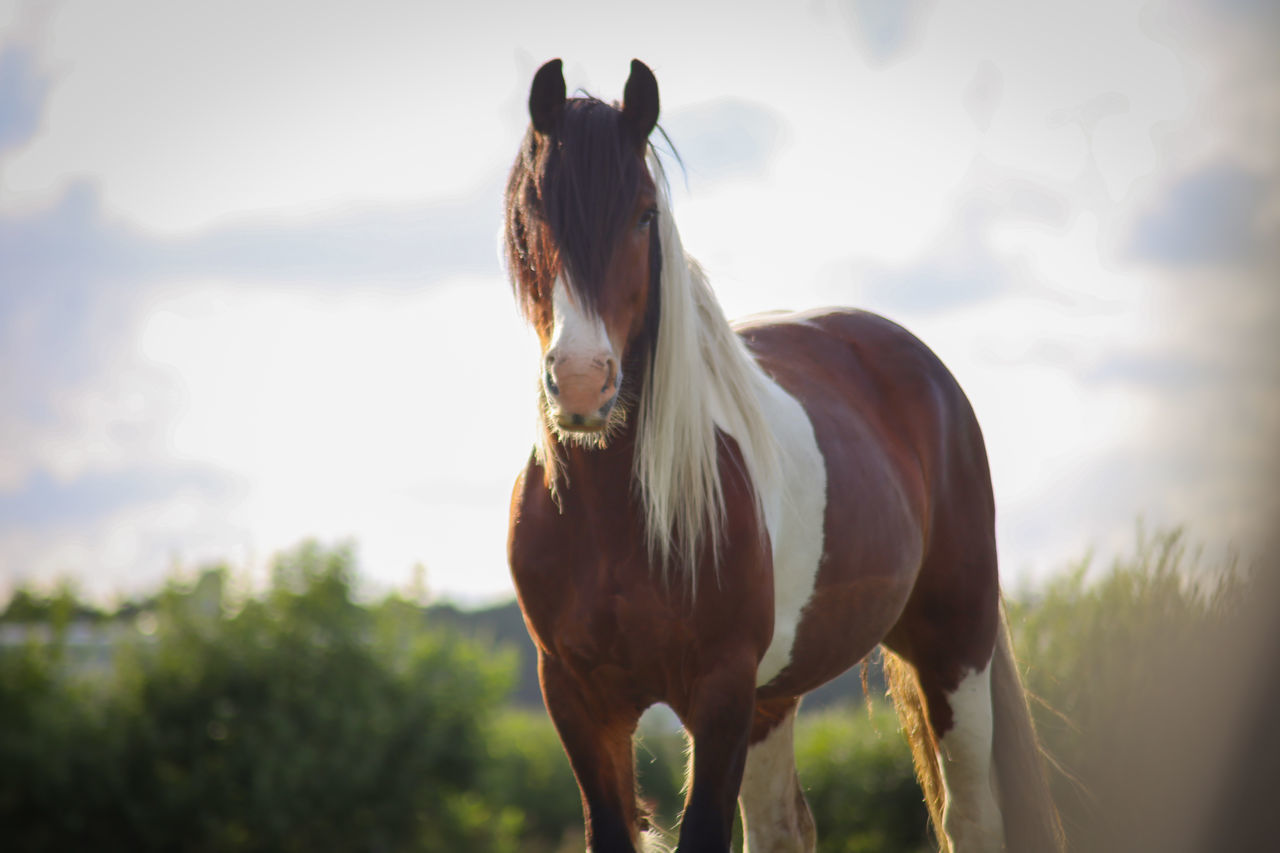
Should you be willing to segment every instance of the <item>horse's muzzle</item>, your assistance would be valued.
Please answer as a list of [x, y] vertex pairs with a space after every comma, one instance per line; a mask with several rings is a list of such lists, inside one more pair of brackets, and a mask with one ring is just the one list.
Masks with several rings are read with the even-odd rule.
[[621, 377], [614, 359], [610, 357], [587, 358], [559, 358], [547, 356], [542, 381], [550, 416], [559, 428], [568, 432], [587, 433], [598, 432], [605, 429], [612, 409], [616, 402]]
[[595, 412], [588, 414], [572, 413], [557, 409], [553, 410], [553, 416], [558, 427], [563, 431], [579, 433], [596, 433], [604, 430], [608, 423], [610, 413], [616, 400], [616, 395], [605, 405]]

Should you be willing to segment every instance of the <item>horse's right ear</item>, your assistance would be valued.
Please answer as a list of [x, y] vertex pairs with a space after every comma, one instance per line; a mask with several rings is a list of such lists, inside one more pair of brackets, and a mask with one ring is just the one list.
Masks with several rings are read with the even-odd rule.
[[659, 100], [657, 82], [651, 70], [644, 63], [637, 59], [632, 59], [631, 72], [625, 85], [622, 111], [624, 123], [631, 133], [634, 140], [642, 150], [647, 143], [648, 137], [655, 127], [659, 113]]
[[545, 63], [536, 73], [533, 80], [529, 97], [529, 109], [534, 130], [543, 135], [549, 134], [553, 128], [557, 117], [566, 99], [566, 88], [562, 70], [562, 59], [556, 58]]

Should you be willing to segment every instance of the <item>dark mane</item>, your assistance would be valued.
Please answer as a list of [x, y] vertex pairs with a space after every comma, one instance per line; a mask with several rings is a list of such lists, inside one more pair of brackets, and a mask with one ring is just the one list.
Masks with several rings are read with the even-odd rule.
[[549, 302], [551, 288], [558, 274], [565, 273], [574, 290], [593, 312], [599, 309], [606, 270], [614, 244], [627, 226], [646, 174], [634, 144], [622, 126], [622, 111], [596, 98], [585, 97], [566, 100], [550, 134], [543, 136], [529, 127], [511, 172], [506, 193], [505, 255], [514, 286], [527, 315], [533, 315], [539, 302]]

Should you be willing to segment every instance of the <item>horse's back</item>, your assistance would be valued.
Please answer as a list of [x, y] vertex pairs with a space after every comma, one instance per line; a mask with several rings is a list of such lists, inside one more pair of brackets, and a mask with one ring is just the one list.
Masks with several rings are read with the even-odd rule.
[[878, 315], [858, 310], [836, 309], [756, 317], [738, 324], [738, 331], [767, 375], [803, 406], [826, 465], [826, 500], [822, 557], [791, 657], [792, 666], [773, 687], [783, 692], [807, 690], [849, 666], [897, 629], [919, 608], [936, 606], [936, 596], [955, 596], [957, 587], [970, 586], [969, 595], [987, 599], [986, 588], [995, 589], [994, 511], [983, 441], [972, 409], [951, 373], [928, 347], [900, 326]]
[[[911, 504], [930, 517], [936, 508], [929, 505], [951, 484], [957, 469], [967, 474], [986, 474], [985, 451], [975, 415], [959, 384], [935, 353], [902, 326], [874, 313], [853, 309], [827, 309], [804, 312], [764, 315], [737, 323], [737, 329], [765, 372], [801, 403], [810, 417], [830, 465], [838, 452], [889, 456]], [[982, 509], [993, 511], [988, 487]]]

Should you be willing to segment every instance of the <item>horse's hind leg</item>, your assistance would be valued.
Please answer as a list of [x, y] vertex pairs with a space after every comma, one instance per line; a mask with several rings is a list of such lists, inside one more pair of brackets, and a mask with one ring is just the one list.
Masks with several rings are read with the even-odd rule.
[[966, 673], [954, 691], [944, 697], [952, 715], [952, 727], [939, 739], [938, 752], [944, 793], [943, 829], [955, 853], [1002, 850], [1004, 842], [1003, 823], [994, 792], [993, 737], [993, 711], [990, 687], [990, 665], [980, 670]]
[[993, 756], [993, 708], [990, 687], [990, 665], [961, 672], [958, 680], [927, 665], [916, 667], [896, 655], [886, 654], [885, 664], [890, 689], [910, 740], [918, 774], [944, 851], [955, 853], [996, 853], [1004, 849], [1003, 819], [996, 799]]
[[912, 743], [917, 770], [945, 849], [957, 853], [994, 853], [1004, 848], [1004, 823], [995, 793], [994, 758], [994, 718], [991, 685], [991, 664], [999, 622], [999, 598], [993, 540], [974, 534], [975, 527], [959, 530], [938, 525], [932, 553], [927, 556], [907, 607], [885, 642], [892, 654], [885, 658], [892, 693]]
[[814, 822], [801, 788], [795, 767], [793, 730], [799, 700], [789, 699], [758, 705], [739, 798], [743, 822], [745, 841], [744, 853], [813, 853], [817, 842]]

